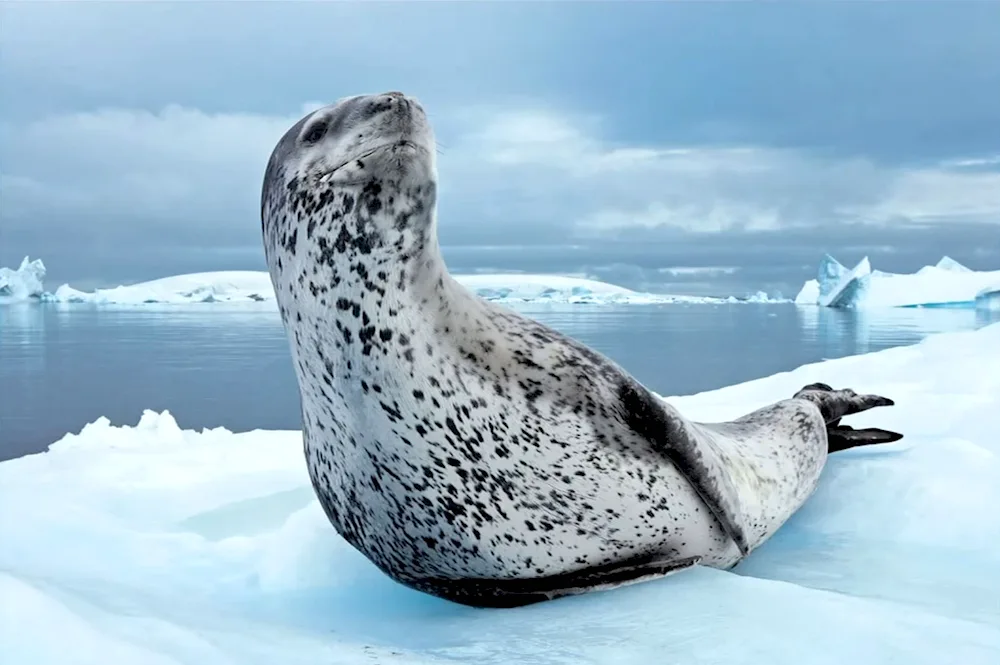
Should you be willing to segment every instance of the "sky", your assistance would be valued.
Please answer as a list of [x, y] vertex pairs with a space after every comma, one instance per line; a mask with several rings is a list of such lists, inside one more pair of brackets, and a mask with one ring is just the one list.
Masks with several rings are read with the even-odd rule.
[[683, 293], [745, 293], [761, 289], [792, 296], [827, 252], [849, 265], [868, 255], [879, 270], [911, 272], [947, 254], [976, 270], [1000, 267], [1000, 2], [847, 3], [294, 2], [0, 2], [0, 265], [16, 265], [25, 254], [45, 260], [50, 288], [66, 281], [85, 289], [201, 270], [265, 269], [259, 229], [260, 185], [268, 155], [285, 130], [309, 110], [348, 95], [399, 89], [422, 100], [439, 139], [439, 230], [445, 258], [452, 272], [517, 270], [589, 275], [632, 286]]

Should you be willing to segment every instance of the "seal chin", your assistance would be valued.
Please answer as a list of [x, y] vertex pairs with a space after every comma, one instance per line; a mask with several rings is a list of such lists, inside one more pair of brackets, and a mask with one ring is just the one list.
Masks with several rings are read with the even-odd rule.
[[386, 143], [368, 151], [363, 157], [371, 157], [383, 151], [395, 156], [419, 156], [431, 153], [431, 151], [414, 140], [407, 138], [400, 139]]
[[433, 170], [435, 151], [433, 145], [429, 147], [410, 139], [404, 138], [398, 140], [389, 146], [388, 153], [394, 158], [395, 166], [398, 168], [409, 164], [408, 171], [422, 173]]

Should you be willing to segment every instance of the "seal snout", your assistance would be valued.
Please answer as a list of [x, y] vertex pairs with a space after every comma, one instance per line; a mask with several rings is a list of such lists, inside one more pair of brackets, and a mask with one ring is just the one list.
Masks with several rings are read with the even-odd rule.
[[368, 101], [364, 110], [365, 119], [370, 119], [382, 114], [391, 113], [402, 118], [409, 118], [414, 109], [420, 108], [418, 103], [401, 92], [392, 91], [372, 96]]

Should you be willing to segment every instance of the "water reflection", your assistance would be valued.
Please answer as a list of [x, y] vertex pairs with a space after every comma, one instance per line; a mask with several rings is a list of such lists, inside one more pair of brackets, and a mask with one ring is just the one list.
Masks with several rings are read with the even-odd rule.
[[73, 303], [46, 303], [42, 305], [35, 305], [35, 309], [56, 313], [61, 321], [69, 321], [71, 316], [76, 321], [90, 317], [99, 317], [135, 325], [163, 325], [166, 320], [181, 327], [206, 327], [217, 328], [221, 326], [271, 326], [280, 322], [277, 306], [274, 301], [259, 302], [213, 303], [186, 303], [182, 304], [152, 303], [137, 305], [96, 305]]
[[[170, 409], [183, 427], [226, 427], [239, 431], [256, 428], [289, 429], [299, 428], [298, 392], [285, 333], [274, 303], [163, 305], [96, 307], [88, 305], [34, 303], [0, 307], [0, 459], [43, 449], [48, 444], [102, 415], [117, 423], [136, 423], [143, 409]], [[845, 311], [789, 305], [701, 305], [609, 306], [517, 304], [513, 307], [603, 352], [655, 391], [668, 395], [691, 394], [786, 371], [803, 364], [917, 342], [930, 333], [972, 329], [1000, 320], [1000, 313], [969, 310], [896, 309], [873, 311]]]
[[38, 343], [44, 334], [44, 308], [32, 302], [19, 302], [11, 304], [0, 304], [0, 332], [8, 343], [17, 344]]
[[[0, 364], [10, 364], [12, 372], [14, 368], [12, 357], [16, 353], [20, 359], [15, 369], [22, 372], [44, 372], [47, 325], [43, 309], [34, 303], [18, 303], [0, 305]], [[4, 378], [7, 372], [1, 372], [0, 379]]]
[[880, 348], [915, 343], [932, 334], [976, 329], [1000, 320], [997, 314], [970, 309], [896, 308], [846, 310], [811, 306], [795, 308], [804, 339], [814, 339], [821, 344], [827, 357], [836, 357], [866, 353]]

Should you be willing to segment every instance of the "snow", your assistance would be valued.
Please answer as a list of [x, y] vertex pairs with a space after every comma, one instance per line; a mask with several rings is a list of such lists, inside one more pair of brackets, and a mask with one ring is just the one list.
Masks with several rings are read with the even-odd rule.
[[904, 307], [975, 307], [976, 294], [985, 288], [1000, 284], [1000, 271], [973, 271], [946, 255], [935, 266], [925, 266], [913, 274], [897, 274], [873, 270], [867, 256], [850, 271], [829, 255], [825, 255], [819, 266], [817, 279], [806, 281], [795, 299], [795, 304], [847, 308]]
[[881, 426], [907, 434], [900, 443], [839, 453], [829, 460], [816, 493], [778, 533], [733, 572], [699, 568], [655, 582], [513, 610], [474, 610], [412, 592], [388, 580], [335, 534], [312, 496], [298, 431], [182, 430], [169, 413], [145, 412], [136, 426], [117, 426], [102, 418], [53, 444], [47, 452], [0, 463], [0, 641], [5, 665], [120, 663], [124, 665], [356, 663], [654, 663], [799, 664], [885, 663], [978, 665], [1000, 661], [1000, 483], [1000, 323], [974, 331], [937, 334], [916, 345], [819, 363], [724, 389], [669, 400], [687, 415], [698, 420], [730, 419], [817, 381], [889, 395], [897, 405], [850, 418], [852, 426]]
[[[22, 300], [30, 298], [48, 302], [81, 303], [100, 305], [137, 305], [157, 303], [173, 304], [265, 301], [273, 302], [274, 294], [268, 273], [264, 271], [223, 271], [186, 274], [111, 288], [85, 292], [64, 284], [51, 293], [43, 289], [44, 267], [39, 259], [30, 263], [26, 257], [19, 270], [0, 269], [0, 296], [9, 295], [8, 300]], [[601, 304], [663, 304], [667, 303], [712, 304], [744, 302], [768, 303], [788, 301], [759, 292], [745, 298], [688, 296], [639, 292], [599, 281], [577, 277], [546, 274], [518, 274], [500, 273], [455, 275], [455, 279], [484, 299], [508, 303]]]

